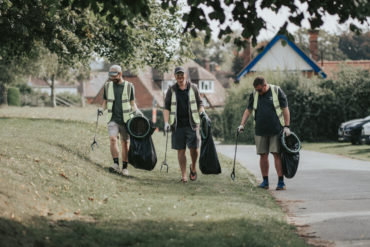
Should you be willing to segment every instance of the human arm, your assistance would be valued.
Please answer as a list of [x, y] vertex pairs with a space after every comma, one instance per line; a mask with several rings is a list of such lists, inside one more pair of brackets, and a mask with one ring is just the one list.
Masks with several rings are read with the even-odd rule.
[[288, 136], [291, 134], [290, 129], [290, 112], [288, 107], [286, 107], [282, 109], [283, 113], [284, 121], [284, 130], [283, 130], [287, 137]]

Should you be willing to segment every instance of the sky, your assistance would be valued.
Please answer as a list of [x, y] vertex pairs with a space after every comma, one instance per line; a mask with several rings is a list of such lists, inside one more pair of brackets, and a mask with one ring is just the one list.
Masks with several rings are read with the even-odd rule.
[[[285, 22], [288, 18], [289, 14], [288, 8], [284, 7], [279, 10], [277, 14], [269, 9], [265, 9], [261, 10], [259, 7], [257, 10], [258, 15], [268, 22], [266, 23], [267, 29], [261, 30], [260, 34], [257, 38], [258, 41], [269, 40], [273, 38], [276, 34], [279, 29]], [[326, 14], [323, 19], [324, 23], [322, 27], [320, 28], [333, 34], [339, 34], [348, 29], [350, 23], [360, 24], [359, 22], [351, 20], [347, 21], [345, 24], [339, 25], [338, 23], [339, 17]], [[295, 0], [295, 3], [302, 12], [305, 13], [307, 8], [307, 3], [302, 3], [298, 0]], [[219, 30], [217, 22], [211, 22], [211, 27], [214, 31], [212, 37], [215, 39]], [[289, 32], [294, 32], [300, 28], [293, 24], [289, 24], [287, 28]], [[302, 27], [309, 28], [309, 23], [307, 19], [307, 14], [305, 14], [305, 18], [302, 23]], [[237, 23], [231, 23], [232, 30], [236, 30], [241, 29], [241, 25]], [[368, 18], [368, 23], [359, 26], [366, 30], [370, 30], [370, 18]], [[231, 9], [224, 5], [224, 8], [227, 16], [231, 16]], [[205, 12], [211, 11], [210, 9], [204, 8]]]

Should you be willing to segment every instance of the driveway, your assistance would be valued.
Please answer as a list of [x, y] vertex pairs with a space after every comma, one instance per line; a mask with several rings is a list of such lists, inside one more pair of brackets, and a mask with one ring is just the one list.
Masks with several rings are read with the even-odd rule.
[[[370, 162], [361, 161], [317, 152], [301, 150], [300, 162], [297, 173], [293, 179], [285, 179], [287, 191], [274, 191], [277, 181], [272, 155], [270, 155], [270, 169], [269, 173], [270, 191], [287, 212], [289, 221], [298, 227], [300, 235], [306, 238], [310, 243], [322, 246], [370, 246]], [[256, 176], [258, 183], [262, 180], [259, 168], [259, 156], [256, 155], [255, 146], [247, 145], [238, 145], [237, 160], [252, 173]], [[217, 145], [217, 152], [234, 159], [235, 145]], [[236, 180], [239, 174], [236, 169]]]

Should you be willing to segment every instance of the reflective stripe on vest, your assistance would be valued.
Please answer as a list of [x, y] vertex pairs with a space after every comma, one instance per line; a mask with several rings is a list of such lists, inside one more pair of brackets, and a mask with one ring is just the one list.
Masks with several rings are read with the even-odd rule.
[[[200, 122], [199, 114], [196, 102], [195, 94], [194, 90], [191, 85], [190, 87], [189, 94], [189, 98], [190, 108], [193, 120], [197, 125], [201, 123]], [[170, 119], [169, 124], [172, 125], [175, 123], [175, 120], [177, 108], [177, 103], [176, 94], [172, 88], [171, 89], [172, 91], [171, 104]]]
[[[283, 113], [280, 106], [278, 98], [278, 91], [279, 87], [274, 85], [270, 85], [272, 91], [273, 103], [275, 110], [277, 116], [278, 116], [281, 126], [284, 126], [284, 120]], [[255, 111], [257, 110], [258, 102], [258, 98], [259, 94], [254, 90], [253, 94], [254, 96], [253, 109], [253, 113], [254, 125], [255, 123]]]
[[[129, 82], [125, 81], [124, 82], [124, 86], [122, 94], [122, 100], [123, 120], [125, 124], [131, 117], [132, 110], [129, 101], [129, 97], [127, 91], [128, 86]], [[115, 99], [115, 97], [113, 87], [113, 83], [111, 80], [109, 83], [108, 81], [107, 100], [107, 111], [108, 109], [107, 119], [108, 123], [111, 120], [112, 116], [113, 103]]]

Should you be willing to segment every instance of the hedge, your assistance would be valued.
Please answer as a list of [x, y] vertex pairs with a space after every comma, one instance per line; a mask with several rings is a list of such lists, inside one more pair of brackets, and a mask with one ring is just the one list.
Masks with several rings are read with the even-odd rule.
[[9, 89], [8, 87], [8, 96], [7, 94], [8, 105], [16, 106], [20, 106], [21, 104], [20, 92], [18, 88], [14, 87], [10, 87]]
[[[326, 80], [315, 77], [311, 78], [304, 77], [300, 74], [288, 74], [280, 73], [272, 75], [268, 74], [264, 76], [270, 84], [280, 85], [287, 96], [291, 117], [291, 128], [303, 141], [312, 141], [337, 140], [337, 131], [340, 124], [345, 121], [356, 118], [362, 118], [370, 115], [370, 82], [369, 71], [350, 68], [344, 68], [336, 75], [336, 79]], [[233, 142], [235, 139], [235, 131], [240, 122], [248, 101], [249, 95], [252, 91], [252, 86], [254, 77], [250, 77], [228, 91], [228, 95], [223, 113], [222, 112], [224, 138], [225, 142]], [[240, 137], [240, 141], [248, 143], [253, 143], [254, 127], [251, 116], [248, 121], [244, 132]]]

